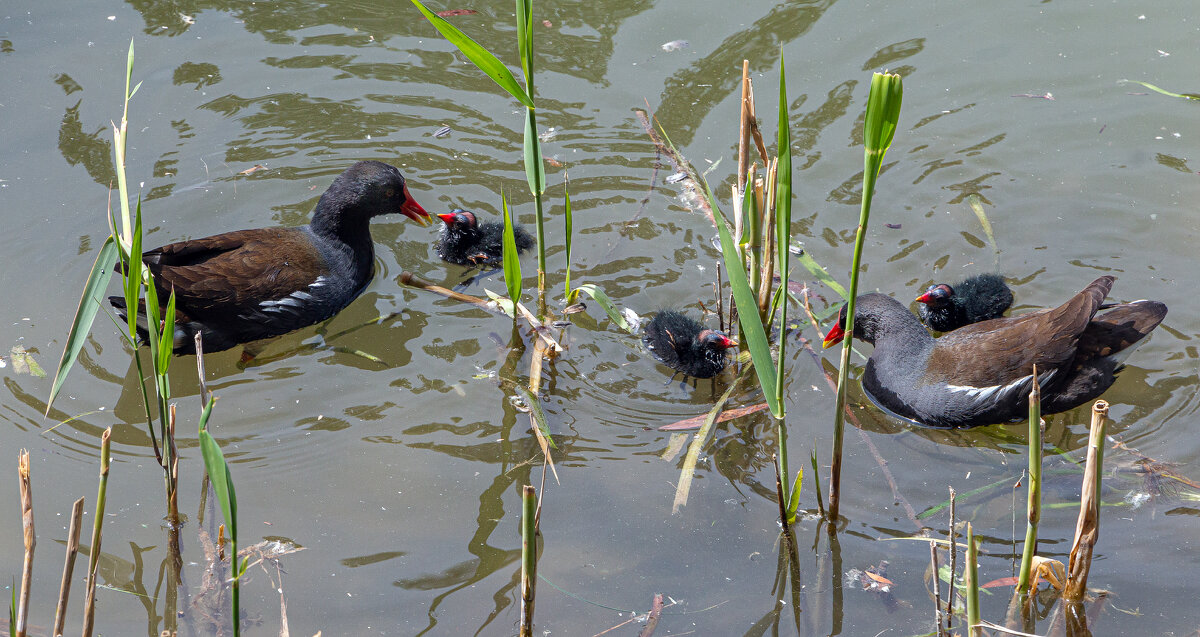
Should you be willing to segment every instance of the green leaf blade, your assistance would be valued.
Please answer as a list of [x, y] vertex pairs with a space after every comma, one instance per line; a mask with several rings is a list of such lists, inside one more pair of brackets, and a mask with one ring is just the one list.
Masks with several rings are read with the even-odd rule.
[[69, 372], [83, 348], [95, 317], [101, 306], [103, 291], [108, 285], [118, 258], [118, 244], [110, 235], [101, 248], [86, 283], [69, 332], [48, 399], [45, 413], [48, 414]]
[[517, 81], [515, 77], [500, 60], [452, 24], [429, 10], [418, 0], [412, 0], [413, 4], [419, 9], [426, 18], [449, 42], [453, 44], [478, 68], [492, 79], [499, 86], [508, 92], [529, 109], [534, 109], [534, 103]]
[[569, 182], [564, 182], [564, 194], [565, 252], [566, 267], [565, 268], [565, 297], [569, 298], [571, 296], [570, 271], [572, 252], [573, 220], [571, 204], [569, 192]]
[[502, 190], [502, 203], [504, 228], [503, 233], [503, 272], [510, 299], [516, 304], [520, 301], [522, 278], [521, 266], [519, 261], [519, 257], [515, 242], [515, 236], [512, 217], [505, 197]]
[[[770, 346], [764, 327], [758, 319], [757, 303], [748, 278], [737, 251], [737, 247], [727, 227], [727, 223], [717, 223], [726, 270], [736, 305], [739, 309], [740, 335], [750, 350], [755, 370], [769, 407], [773, 415], [777, 418], [783, 417], [783, 408], [774, 390], [777, 385], [776, 369], [770, 353]], [[723, 216], [706, 181], [705, 184], [706, 193], [713, 211]]]
[[617, 324], [620, 328], [629, 333], [634, 333], [633, 329], [605, 292], [600, 288], [593, 284], [583, 284], [574, 289], [572, 298], [581, 293], [587, 294], [597, 302], [605, 311], [613, 322]]

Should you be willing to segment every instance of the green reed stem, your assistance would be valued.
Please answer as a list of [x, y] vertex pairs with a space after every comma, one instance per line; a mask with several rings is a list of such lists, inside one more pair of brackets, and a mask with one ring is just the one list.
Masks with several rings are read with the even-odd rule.
[[521, 519], [522, 541], [521, 593], [522, 597], [520, 632], [521, 637], [532, 636], [536, 581], [537, 577], [537, 500], [535, 486], [524, 485], [522, 491], [522, 515]]
[[839, 509], [845, 408], [850, 356], [853, 338], [854, 313], [859, 279], [861, 259], [875, 186], [884, 156], [894, 137], [902, 100], [902, 81], [899, 75], [875, 73], [872, 79], [866, 112], [864, 131], [864, 170], [862, 198], [850, 273], [850, 284], [847, 296], [845, 334], [839, 367], [835, 409], [834, 433], [828, 514], [832, 518], [837, 518]]
[[94, 606], [98, 560], [101, 552], [102, 536], [102, 528], [105, 512], [107, 483], [110, 463], [110, 451], [112, 428], [108, 427], [101, 436], [101, 463], [100, 476], [89, 556], [88, 570], [82, 636], [88, 637], [92, 635], [94, 624]]
[[1037, 369], [1035, 365], [1033, 372], [1033, 387], [1029, 397], [1028, 438], [1027, 528], [1018, 580], [1017, 593], [1024, 595], [1030, 592], [1033, 559], [1036, 552], [1041, 509], [1042, 452], [1043, 443], [1041, 430], [1040, 405], [1040, 388], [1037, 377]]
[[[780, 279], [779, 290], [786, 295], [789, 279], [789, 263], [791, 236], [792, 164], [792, 154], [784, 58], [781, 47], [779, 73], [779, 104], [775, 180], [774, 222], [776, 257]], [[798, 492], [800, 476], [789, 487], [788, 480], [790, 475], [788, 456], [786, 421], [785, 383], [787, 308], [786, 299], [778, 304], [779, 310], [775, 386], [763, 388], [765, 392], [773, 391], [780, 411], [776, 419], [778, 456], [784, 500], [787, 504], [787, 523], [794, 521], [799, 503]], [[768, 324], [774, 318], [774, 307], [767, 315]], [[770, 279], [761, 284], [769, 289]]]

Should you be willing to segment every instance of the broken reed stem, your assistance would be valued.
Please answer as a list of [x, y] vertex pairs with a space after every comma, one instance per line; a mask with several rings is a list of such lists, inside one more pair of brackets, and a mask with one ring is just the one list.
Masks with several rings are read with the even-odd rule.
[[957, 571], [956, 514], [956, 492], [953, 487], [949, 487], [950, 501], [950, 524], [949, 528], [950, 550], [950, 575], [948, 587], [948, 593], [946, 615], [946, 632], [950, 633], [952, 629], [955, 601], [955, 575]]
[[69, 529], [65, 561], [52, 634], [56, 636], [62, 635], [65, 622], [65, 617], [73, 573], [74, 564], [78, 553], [79, 541], [85, 498], [81, 497], [74, 502]]
[[1080, 602], [1085, 595], [1093, 550], [1099, 534], [1099, 497], [1104, 448], [1103, 444], [1109, 406], [1106, 401], [1099, 400], [1093, 405], [1087, 458], [1084, 473], [1081, 498], [1081, 506], [1069, 559], [1068, 579], [1063, 596], [1066, 602]]
[[102, 435], [101, 442], [101, 465], [95, 517], [90, 549], [83, 624], [82, 637], [91, 637], [94, 626], [94, 605], [96, 585], [97, 564], [101, 549], [102, 531], [102, 526], [106, 501], [106, 491], [110, 461], [110, 445], [112, 430], [110, 426]]
[[931, 558], [933, 588], [935, 605], [935, 633], [936, 637], [941, 637], [945, 634], [942, 628], [941, 615], [941, 604], [940, 587], [939, 568], [937, 556], [937, 547], [936, 542], [929, 542]]
[[1028, 399], [1028, 472], [1027, 495], [1027, 527], [1016, 593], [1020, 595], [1028, 594], [1031, 588], [1033, 560], [1037, 548], [1038, 528], [1040, 522], [1041, 504], [1042, 431], [1040, 413], [1040, 386], [1038, 381], [1036, 364], [1032, 371], [1033, 386]]
[[537, 548], [537, 526], [536, 522], [537, 510], [536, 488], [530, 485], [524, 485], [522, 491], [522, 557], [521, 590], [522, 601], [520, 631], [520, 637], [531, 637], [533, 633], [533, 618], [535, 595]]
[[21, 590], [17, 611], [15, 633], [19, 637], [25, 637], [28, 618], [28, 609], [31, 593], [34, 550], [36, 543], [34, 524], [30, 471], [30, 459], [28, 450], [23, 449], [19, 452], [18, 461], [18, 470], [24, 546], [24, 559], [22, 575]]
[[972, 524], [967, 523], [967, 552], [964, 576], [966, 591], [968, 636], [975, 637], [982, 635], [982, 630], [977, 626], [980, 622], [978, 573], [977, 563], [978, 555]]

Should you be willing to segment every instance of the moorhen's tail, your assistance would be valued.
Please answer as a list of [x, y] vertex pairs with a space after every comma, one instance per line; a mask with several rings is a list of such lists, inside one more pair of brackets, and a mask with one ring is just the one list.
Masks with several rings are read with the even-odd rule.
[[1123, 366], [1123, 362], [1165, 318], [1167, 307], [1162, 302], [1142, 300], [1130, 303], [1112, 305], [1110, 309], [1094, 317], [1080, 337], [1070, 373], [1061, 384], [1043, 398], [1042, 413], [1057, 413], [1097, 399], [1112, 385]]

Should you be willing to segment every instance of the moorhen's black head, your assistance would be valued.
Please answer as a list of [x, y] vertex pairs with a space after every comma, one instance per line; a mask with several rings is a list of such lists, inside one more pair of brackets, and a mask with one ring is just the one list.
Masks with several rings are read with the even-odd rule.
[[[881, 335], [902, 332], [911, 332], [912, 315], [895, 300], [878, 292], [858, 296], [856, 302], [854, 338], [873, 345]], [[839, 343], [845, 338], [846, 315], [847, 305], [843, 304], [839, 312], [837, 324], [830, 328], [823, 342], [823, 346], [827, 348]], [[919, 331], [928, 337], [928, 333], [917, 324]]]
[[343, 235], [343, 229], [352, 226], [360, 228], [373, 217], [386, 214], [401, 214], [423, 226], [428, 224], [430, 215], [417, 203], [408, 190], [405, 178], [397, 168], [382, 162], [370, 160], [358, 162], [339, 175], [320, 198], [310, 225], [314, 231], [323, 234]]

